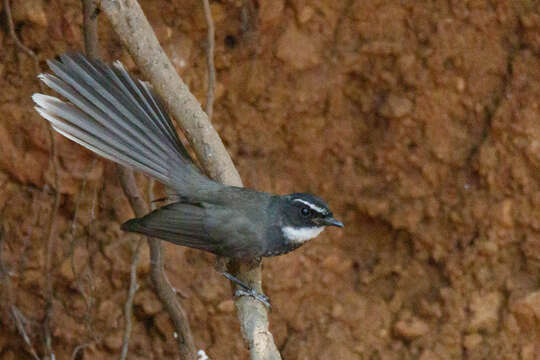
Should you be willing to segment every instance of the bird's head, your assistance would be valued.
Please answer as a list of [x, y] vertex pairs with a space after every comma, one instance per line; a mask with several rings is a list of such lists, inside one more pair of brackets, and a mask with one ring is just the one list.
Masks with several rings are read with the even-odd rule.
[[283, 235], [290, 241], [294, 243], [303, 243], [317, 236], [323, 231], [326, 226], [344, 227], [343, 223], [335, 219], [333, 215], [325, 201], [311, 194], [305, 193], [296, 193], [283, 196], [284, 204], [283, 208], [282, 229]]

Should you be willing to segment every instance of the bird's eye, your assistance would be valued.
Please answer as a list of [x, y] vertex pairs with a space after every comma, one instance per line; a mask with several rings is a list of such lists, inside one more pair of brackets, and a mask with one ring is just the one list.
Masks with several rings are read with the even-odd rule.
[[311, 212], [309, 208], [307, 207], [302, 207], [301, 212], [302, 215], [304, 216], [308, 216]]

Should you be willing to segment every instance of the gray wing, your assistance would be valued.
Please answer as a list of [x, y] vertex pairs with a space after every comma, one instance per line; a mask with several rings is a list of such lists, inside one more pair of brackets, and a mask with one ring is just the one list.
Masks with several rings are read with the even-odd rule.
[[130, 220], [122, 225], [122, 229], [126, 231], [135, 232], [165, 240], [178, 245], [204, 250], [223, 256], [248, 259], [260, 256], [265, 252], [264, 232], [240, 211], [236, 211], [232, 208], [206, 203], [195, 203], [177, 202], [158, 209], [143, 217]]
[[208, 209], [207, 213], [213, 214], [205, 220], [205, 228], [212, 238], [219, 240], [219, 246], [216, 253], [229, 257], [243, 259], [250, 259], [261, 256], [266, 252], [266, 234], [264, 226], [265, 221], [258, 221], [265, 218], [258, 213], [258, 209], [244, 208], [236, 208], [232, 206], [223, 206], [204, 203]]
[[122, 229], [126, 231], [139, 233], [171, 242], [175, 244], [213, 252], [217, 250], [219, 244], [206, 232], [204, 221], [205, 223], [206, 213], [203, 205], [181, 202], [177, 202], [158, 209], [150, 213], [143, 217], [132, 219], [122, 224]]

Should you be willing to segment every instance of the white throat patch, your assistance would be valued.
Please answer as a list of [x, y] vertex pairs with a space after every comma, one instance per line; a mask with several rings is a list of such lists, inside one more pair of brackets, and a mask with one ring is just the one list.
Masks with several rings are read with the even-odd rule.
[[294, 243], [301, 244], [307, 241], [316, 237], [324, 230], [324, 226], [318, 227], [302, 227], [298, 228], [298, 227], [287, 226], [282, 228], [282, 232], [286, 239]]

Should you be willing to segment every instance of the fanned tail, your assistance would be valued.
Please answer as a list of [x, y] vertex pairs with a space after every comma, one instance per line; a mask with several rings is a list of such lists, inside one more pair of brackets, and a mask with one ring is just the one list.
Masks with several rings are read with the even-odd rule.
[[40, 74], [39, 78], [48, 86], [67, 99], [69, 103], [54, 97], [36, 93], [32, 97], [36, 104], [36, 110], [51, 123], [56, 131], [99, 155], [122, 165], [144, 172], [171, 187], [179, 193], [187, 194], [203, 184], [215, 184], [200, 172], [193, 163], [188, 153], [180, 141], [162, 102], [149, 84], [132, 78], [119, 61], [109, 67], [100, 61], [90, 60], [80, 54], [62, 54], [59, 61], [49, 59], [48, 64], [54, 74]]

